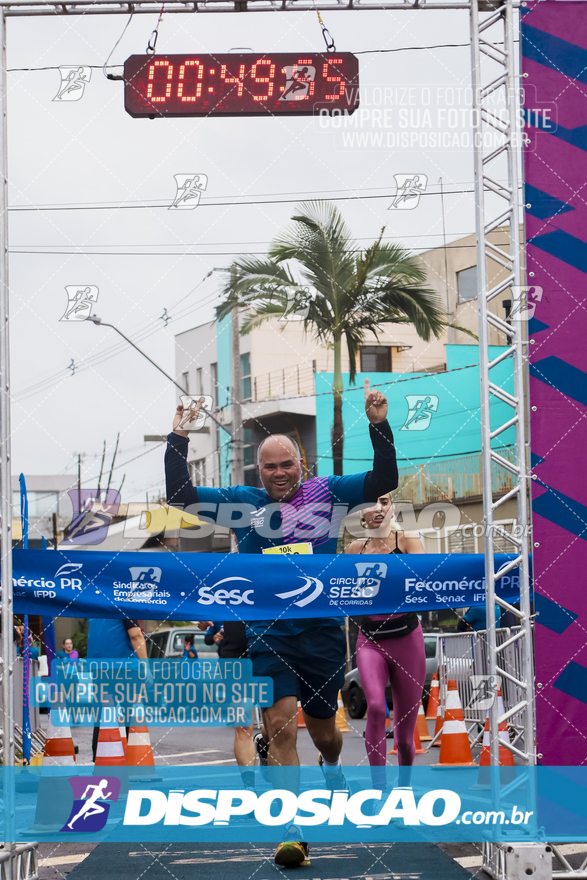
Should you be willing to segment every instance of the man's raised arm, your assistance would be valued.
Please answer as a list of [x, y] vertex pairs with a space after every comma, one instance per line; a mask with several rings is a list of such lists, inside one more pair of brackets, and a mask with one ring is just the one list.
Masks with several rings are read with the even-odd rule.
[[[179, 425], [186, 420], [183, 408], [180, 404], [177, 408], [174, 418], [172, 431], [168, 436], [165, 457], [166, 495], [168, 504], [185, 507], [198, 501], [197, 489], [191, 483], [187, 462], [189, 439], [188, 431], [180, 429]], [[190, 421], [196, 418], [202, 403], [199, 402]]]
[[399, 481], [395, 448], [392, 430], [387, 420], [388, 404], [386, 397], [377, 390], [370, 390], [368, 378], [365, 382], [365, 411], [370, 423], [369, 431], [374, 454], [372, 470], [366, 474], [364, 485], [364, 501], [374, 501], [381, 496], [396, 489]]

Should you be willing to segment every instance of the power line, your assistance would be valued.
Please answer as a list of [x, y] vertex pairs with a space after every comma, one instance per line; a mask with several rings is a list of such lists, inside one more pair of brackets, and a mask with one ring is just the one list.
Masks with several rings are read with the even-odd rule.
[[[14, 394], [14, 400], [24, 400], [50, 388], [70, 377], [69, 366], [49, 376], [45, 379]], [[121, 342], [107, 347], [76, 366], [77, 373], [98, 365], [123, 352], [126, 348], [126, 344]], [[180, 320], [188, 316], [192, 312], [213, 302], [220, 294], [216, 291], [202, 300], [182, 308], [176, 315], [169, 317], [169, 322]], [[164, 328], [164, 324], [158, 324], [158, 319], [151, 319], [137, 331], [134, 340], [141, 341], [151, 336], [155, 333]], [[172, 310], [196, 290], [210, 277], [210, 272], [194, 286], [194, 288], [169, 307]]]
[[[470, 43], [452, 44], [446, 43], [427, 46], [407, 46], [390, 49], [385, 49], [363, 50], [354, 52], [353, 55], [376, 54], [384, 54], [408, 51], [418, 51], [448, 48], [470, 48]], [[45, 66], [41, 67], [13, 68], [8, 68], [6, 72], [32, 72], [54, 70], [59, 70], [59, 66]], [[124, 68], [120, 63], [115, 65], [83, 65], [90, 68], [101, 70], [105, 69]], [[503, 43], [495, 43], [495, 45], [500, 45]], [[516, 44], [520, 40], [514, 40]]]
[[[30, 250], [10, 249], [9, 252], [13, 254], [56, 255], [79, 255], [98, 256], [167, 257], [178, 257], [193, 256], [197, 257], [210, 256], [267, 256], [267, 251], [226, 251], [222, 252], [214, 251], [210, 252], [206, 251], [197, 252], [193, 251], [175, 252], [148, 252], [150, 253], [123, 251], [119, 252], [107, 251], [84, 251], [80, 250], [64, 251]], [[433, 249], [459, 249], [476, 248], [476, 243], [466, 245], [455, 245], [439, 246], [439, 248], [421, 247], [412, 248], [413, 251], [425, 251]], [[510, 243], [506, 241], [502, 243], [496, 242], [494, 243], [505, 245]]]
[[[115, 204], [111, 203], [79, 206], [57, 206], [17, 206], [9, 207], [9, 213], [58, 211], [97, 210], [138, 210], [169, 209], [169, 200], [161, 200], [160, 204], [133, 203], [129, 204]], [[200, 210], [205, 207], [245, 207], [257, 205], [288, 204], [305, 200], [300, 197], [285, 199], [255, 199], [248, 201], [235, 201], [217, 202], [201, 201], [198, 206]], [[337, 201], [387, 199], [394, 198], [396, 193], [386, 193], [378, 195], [364, 195], [330, 196], [328, 201]], [[474, 189], [453, 190], [445, 190], [444, 195], [474, 194]], [[436, 196], [440, 193], [432, 192], [422, 192], [421, 196]]]

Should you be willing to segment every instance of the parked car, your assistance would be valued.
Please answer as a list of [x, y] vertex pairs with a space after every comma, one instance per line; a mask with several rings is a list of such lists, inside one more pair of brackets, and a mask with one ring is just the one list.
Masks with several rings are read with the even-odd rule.
[[[345, 682], [341, 692], [343, 701], [351, 718], [356, 719], [364, 717], [367, 707], [367, 701], [361, 683], [359, 669], [355, 668], [345, 675]], [[429, 696], [430, 684], [433, 674], [438, 672], [438, 654], [439, 648], [438, 643], [441, 633], [425, 633], [424, 637], [426, 661], [426, 675], [423, 693], [423, 701], [426, 709]], [[386, 689], [386, 700], [390, 710], [393, 706], [390, 684]]]
[[148, 657], [151, 659], [180, 658], [184, 650], [184, 639], [186, 635], [194, 635], [194, 646], [200, 659], [213, 659], [218, 657], [216, 645], [208, 646], [204, 643], [205, 634], [196, 627], [184, 626], [170, 628], [146, 635]]

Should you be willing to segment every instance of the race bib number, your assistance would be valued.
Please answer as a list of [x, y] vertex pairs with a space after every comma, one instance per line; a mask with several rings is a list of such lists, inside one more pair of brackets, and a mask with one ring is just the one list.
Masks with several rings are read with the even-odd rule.
[[288, 555], [304, 555], [313, 554], [313, 547], [311, 543], [296, 543], [292, 544], [288, 544], [269, 548], [262, 549], [263, 554]]

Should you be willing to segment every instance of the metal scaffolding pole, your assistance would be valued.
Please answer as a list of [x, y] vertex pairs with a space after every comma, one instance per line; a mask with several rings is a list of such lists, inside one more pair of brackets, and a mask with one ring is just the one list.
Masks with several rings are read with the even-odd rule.
[[[518, 152], [518, 98], [513, 37], [513, 2], [506, 0], [492, 5], [492, 11], [481, 19], [480, 8], [488, 9], [482, 0], [471, 0], [471, 31], [477, 276], [478, 291], [480, 382], [487, 633], [489, 673], [497, 682], [497, 658], [495, 604], [511, 610], [510, 606], [495, 596], [495, 581], [516, 566], [520, 569], [520, 598], [518, 646], [521, 656], [521, 677], [510, 677], [520, 696], [515, 711], [523, 715], [524, 740], [522, 752], [525, 764], [536, 764], [534, 741], [534, 682], [528, 560], [527, 458], [525, 428], [525, 384], [524, 293], [521, 287]], [[490, 327], [506, 337], [507, 357], [512, 359], [514, 384], [513, 395], [492, 381], [492, 369], [504, 360], [504, 353], [491, 361], [489, 350]], [[507, 498], [516, 497], [521, 536], [515, 537], [494, 523], [494, 512]], [[514, 489], [494, 502], [491, 477], [493, 463], [505, 468], [514, 476]], [[511, 427], [515, 432], [516, 461], [512, 464], [492, 448], [492, 441]], [[490, 710], [490, 759], [493, 766], [499, 766], [499, 729], [498, 705], [496, 700]], [[495, 574], [495, 536], [509, 541], [516, 558]], [[512, 308], [509, 322], [491, 311], [490, 305], [494, 298], [510, 290]], [[493, 398], [510, 406], [507, 420], [491, 429], [490, 403]], [[490, 234], [502, 226], [509, 227], [509, 254], [490, 240]], [[488, 290], [488, 260], [497, 264], [506, 275]], [[508, 184], [499, 183], [496, 167], [503, 173], [505, 163]], [[501, 98], [500, 111], [495, 110], [495, 101]]]
[[[2, 250], [0, 258], [0, 554], [0, 576], [2, 592], [2, 636], [3, 650], [2, 683], [3, 710], [2, 719], [3, 749], [2, 760], [4, 767], [13, 767], [15, 760], [14, 737], [14, 675], [12, 560], [12, 512], [10, 398], [9, 300], [8, 211], [7, 124], [6, 12], [0, 10], [0, 116], [1, 120], [0, 143], [0, 246]], [[14, 823], [15, 792], [13, 783], [5, 779], [3, 790], [4, 806], [5, 852], [12, 852], [14, 837], [12, 830]]]

